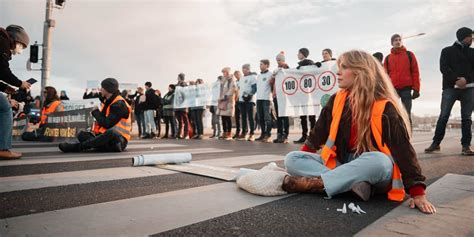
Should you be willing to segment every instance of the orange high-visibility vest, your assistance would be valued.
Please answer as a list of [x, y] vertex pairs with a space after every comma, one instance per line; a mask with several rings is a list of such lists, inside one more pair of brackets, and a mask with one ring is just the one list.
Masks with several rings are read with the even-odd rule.
[[[391, 159], [393, 164], [392, 185], [391, 189], [388, 193], [388, 199], [395, 201], [404, 201], [405, 193], [400, 170], [398, 166], [392, 157], [390, 150], [382, 141], [382, 117], [386, 104], [389, 100], [377, 100], [372, 107], [371, 126], [371, 130], [377, 144], [379, 151], [387, 155]], [[329, 169], [334, 169], [337, 164], [336, 159], [337, 159], [335, 142], [344, 106], [348, 93], [346, 90], [341, 90], [336, 95], [332, 111], [332, 119], [329, 136], [326, 143], [322, 149], [321, 156], [324, 163]]]
[[[111, 128], [109, 129], [112, 129], [116, 131], [121, 135], [128, 141], [130, 141], [131, 137], [131, 108], [128, 104], [123, 98], [122, 96], [118, 95], [110, 104], [107, 108], [106, 111], [106, 116], [109, 116], [110, 112], [110, 108], [113, 104], [118, 102], [119, 101], [123, 101], [127, 107], [129, 116], [127, 117], [129, 118], [123, 118], [116, 124]], [[104, 134], [107, 130], [106, 128], [102, 127], [96, 122], [95, 122], [93, 130], [94, 135]], [[102, 113], [104, 106], [104, 104], [102, 103], [100, 110]]]
[[49, 114], [55, 112], [59, 112], [64, 111], [64, 106], [63, 106], [61, 101], [59, 100], [57, 100], [50, 103], [49, 106], [44, 106], [41, 111], [40, 124], [41, 125], [45, 125], [47, 122], [47, 118]]

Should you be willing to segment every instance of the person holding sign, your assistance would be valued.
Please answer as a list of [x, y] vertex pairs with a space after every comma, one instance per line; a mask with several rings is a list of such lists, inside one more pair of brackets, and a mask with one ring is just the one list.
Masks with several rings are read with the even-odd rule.
[[91, 112], [96, 121], [93, 128], [92, 132], [80, 132], [77, 137], [80, 143], [59, 143], [59, 149], [65, 153], [72, 152], [79, 152], [91, 149], [96, 149], [107, 152], [120, 152], [125, 150], [127, 145], [131, 138], [131, 107], [120, 94], [119, 89], [119, 84], [115, 78], [107, 78], [101, 82], [101, 87], [100, 91], [105, 100], [100, 109], [96, 109]]
[[21, 137], [25, 141], [39, 141], [52, 142], [53, 137], [48, 137], [44, 135], [48, 121], [48, 115], [52, 113], [64, 111], [64, 106], [59, 97], [57, 91], [54, 87], [47, 86], [43, 92], [45, 100], [44, 99], [43, 107], [41, 110], [39, 128], [31, 132], [24, 132]]
[[[300, 151], [290, 152], [285, 159], [286, 171], [292, 176], [286, 175], [281, 188], [289, 193], [304, 192], [325, 194], [329, 197], [352, 190], [364, 200], [369, 200], [371, 194], [377, 192], [386, 193], [389, 200], [398, 201], [404, 201], [406, 190], [411, 196], [410, 207], [419, 209], [424, 213], [431, 214], [436, 212], [435, 208], [427, 199], [425, 195], [425, 178], [422, 174], [415, 151], [410, 141], [410, 124], [408, 115], [405, 109], [398, 104], [398, 97], [390, 79], [378, 61], [371, 55], [362, 51], [353, 50], [342, 54], [337, 61], [339, 69], [337, 74], [340, 90], [332, 96], [327, 104], [322, 110], [320, 117]], [[315, 154], [318, 149], [322, 149], [321, 154]]]
[[[255, 110], [256, 98], [255, 94], [257, 90], [257, 77], [255, 72], [251, 72], [251, 68], [250, 64], [244, 64], [242, 67], [242, 71], [244, 76], [239, 82], [239, 97], [240, 103], [239, 103], [241, 115], [242, 123], [242, 132], [238, 138], [238, 140], [244, 140], [246, 139], [253, 142], [255, 140], [254, 136], [255, 124], [254, 116], [255, 118]], [[250, 135], [246, 138], [247, 132]]]
[[[316, 121], [316, 117], [313, 115], [309, 116], [300, 116], [301, 125], [302, 131], [302, 137], [297, 140], [294, 141], [294, 143], [299, 144], [304, 143], [308, 135], [308, 131], [313, 128]], [[309, 50], [306, 48], [300, 48], [298, 52], [297, 56], [299, 60], [297, 69], [299, 69], [302, 67], [315, 65], [313, 61], [307, 58], [309, 55]], [[308, 130], [308, 117], [309, 119], [310, 123], [310, 127]]]
[[[19, 87], [26, 90], [30, 88], [31, 84], [29, 82], [20, 80], [10, 71], [9, 62], [12, 58], [12, 55], [21, 54], [24, 49], [26, 49], [29, 43], [29, 37], [25, 30], [21, 26], [15, 25], [10, 25], [5, 29], [0, 27], [0, 91], [9, 94], [13, 94], [17, 92], [10, 86]], [[8, 99], [3, 93], [0, 93], [0, 159], [17, 159], [21, 158], [22, 154], [18, 152], [11, 151], [12, 145], [12, 134], [13, 118], [12, 107], [18, 106], [17, 101]]]
[[261, 72], [258, 76], [257, 81], [257, 115], [261, 131], [261, 136], [255, 140], [260, 141], [267, 143], [272, 142], [271, 138], [272, 122], [271, 106], [272, 90], [271, 80], [272, 74], [269, 70], [270, 63], [268, 59], [264, 59], [260, 61], [260, 68]]
[[273, 73], [271, 81], [272, 85], [272, 89], [273, 101], [276, 114], [277, 118], [277, 138], [273, 140], [273, 143], [282, 143], [287, 144], [288, 142], [289, 128], [289, 118], [286, 116], [279, 116], [278, 111], [278, 102], [276, 94], [275, 81], [276, 74], [282, 69], [287, 69], [290, 67], [286, 64], [285, 59], [285, 55], [283, 51], [276, 56], [276, 59], [278, 67]]

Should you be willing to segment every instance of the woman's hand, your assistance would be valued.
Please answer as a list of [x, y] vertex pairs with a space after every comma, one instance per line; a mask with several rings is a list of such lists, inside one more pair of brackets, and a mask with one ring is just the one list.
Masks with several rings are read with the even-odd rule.
[[432, 204], [426, 199], [426, 195], [420, 195], [410, 199], [409, 204], [410, 208], [417, 208], [422, 212], [426, 214], [432, 214], [436, 213], [436, 210], [433, 204]]

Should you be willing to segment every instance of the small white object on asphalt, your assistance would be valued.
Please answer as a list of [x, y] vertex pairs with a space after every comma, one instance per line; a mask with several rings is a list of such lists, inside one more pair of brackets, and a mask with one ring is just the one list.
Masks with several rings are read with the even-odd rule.
[[365, 214], [367, 213], [361, 209], [359, 205], [357, 205], [357, 209], [361, 212]]
[[356, 213], [360, 214], [360, 212], [357, 207], [356, 207], [354, 203], [350, 203], [348, 206], [348, 208], [352, 210], [352, 212], [358, 212]]
[[337, 211], [339, 211], [343, 213], [344, 214], [346, 214], [347, 213], [346, 204], [345, 202], [342, 209], [337, 209]]

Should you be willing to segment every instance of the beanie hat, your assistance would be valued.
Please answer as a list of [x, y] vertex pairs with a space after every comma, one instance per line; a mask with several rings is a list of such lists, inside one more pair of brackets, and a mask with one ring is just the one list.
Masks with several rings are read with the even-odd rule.
[[108, 79], [104, 79], [101, 83], [101, 87], [106, 90], [106, 91], [110, 93], [114, 93], [118, 91], [119, 87], [119, 84], [117, 80], [113, 78], [106, 78]]
[[299, 48], [299, 53], [303, 54], [306, 59], [309, 55], [309, 50], [306, 48], [301, 48], [300, 50]]
[[457, 36], [458, 41], [462, 41], [467, 37], [470, 35], [474, 34], [473, 33], [472, 29], [471, 29], [467, 27], [463, 27], [459, 29], [458, 29], [456, 33], [456, 38]]
[[393, 45], [393, 41], [397, 38], [401, 38], [402, 37], [398, 34], [395, 34], [391, 36], [391, 45]]
[[6, 29], [6, 30], [9, 35], [11, 39], [22, 44], [26, 48], [29, 44], [29, 37], [23, 27], [16, 25], [9, 25]]
[[183, 81], [185, 80], [185, 74], [184, 73], [180, 73], [178, 76], [179, 79]]
[[277, 53], [276, 60], [279, 61], [285, 61], [285, 55], [284, 51], [281, 51], [278, 55]]

